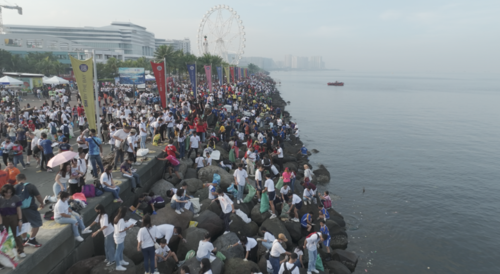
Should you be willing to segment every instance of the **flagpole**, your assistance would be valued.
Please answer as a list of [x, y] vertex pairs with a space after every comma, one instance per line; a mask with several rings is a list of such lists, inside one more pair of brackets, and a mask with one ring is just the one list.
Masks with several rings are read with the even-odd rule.
[[93, 58], [94, 81], [94, 96], [95, 100], [94, 101], [95, 105], [96, 121], [96, 125], [97, 129], [96, 129], [98, 133], [97, 137], [101, 138], [101, 131], [100, 112], [98, 100], [98, 88], [99, 88], [97, 76], [96, 61], [95, 54], [95, 50], [92, 50]]
[[197, 102], [198, 104], [197, 88], [197, 64], [195, 60], [195, 78], [194, 76], [195, 80], [195, 85], [193, 89], [193, 92], [195, 96]]
[[[164, 65], [165, 81], [165, 101], [167, 105], [167, 99], [170, 103], [170, 98], [168, 96], [168, 88], [167, 71], [166, 62], [166, 58], [164, 58]], [[167, 107], [166, 105], [163, 107]]]

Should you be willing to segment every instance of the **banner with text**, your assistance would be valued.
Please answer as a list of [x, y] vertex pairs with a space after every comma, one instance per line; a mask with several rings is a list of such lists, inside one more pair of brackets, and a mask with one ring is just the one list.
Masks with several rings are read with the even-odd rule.
[[196, 98], [196, 64], [188, 64], [187, 66], [190, 80], [192, 85], [193, 94]]
[[223, 84], [223, 71], [221, 66], [217, 66], [216, 68], [218, 76], [220, 86], [224, 85]]
[[118, 70], [120, 77], [120, 84], [127, 84], [136, 85], [145, 84], [145, 69], [143, 68], [118, 68]]
[[233, 84], [235, 81], [235, 69], [234, 67], [230, 67], [231, 81]]
[[229, 67], [224, 67], [224, 70], [226, 78], [226, 83], [229, 83], [230, 81], [230, 74]]
[[167, 93], [165, 81], [165, 69], [164, 62], [159, 63], [155, 63], [152, 61], [150, 61], [152, 69], [153, 70], [157, 85], [163, 109], [164, 108], [166, 108], [166, 100], [167, 96], [166, 93]]
[[89, 125], [89, 129], [96, 129], [97, 131], [96, 118], [95, 101], [98, 98], [94, 98], [93, 66], [92, 56], [89, 60], [80, 60], [73, 58], [70, 54], [70, 58], [74, 74], [78, 87], [79, 92], [81, 97], [81, 101], [85, 111], [85, 115], [87, 119]]
[[209, 92], [212, 92], [212, 76], [211, 71], [212, 73], [212, 69], [211, 65], [209, 66], [210, 65], [206, 65], [204, 66], [207, 82], [209, 90]]

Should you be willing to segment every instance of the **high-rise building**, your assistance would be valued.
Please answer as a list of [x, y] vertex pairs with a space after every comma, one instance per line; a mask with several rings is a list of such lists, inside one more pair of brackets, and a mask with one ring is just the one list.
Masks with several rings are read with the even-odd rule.
[[276, 63], [276, 67], [278, 68], [291, 69], [303, 69], [301, 70], [310, 69], [324, 69], [324, 63], [321, 56], [303, 57], [296, 56], [290, 55], [285, 55], [285, 60], [281, 62], [277, 61]]
[[181, 50], [186, 54], [191, 52], [190, 42], [189, 38], [186, 38], [182, 40], [166, 39], [155, 39], [155, 45], [156, 50], [159, 46], [163, 45], [167, 45], [171, 46], [175, 50]]
[[252, 63], [253, 64], [265, 70], [270, 70], [274, 68], [275, 68], [275, 66], [274, 62], [271, 58], [259, 57], [242, 57], [239, 63], [239, 66], [247, 66]]
[[293, 56], [291, 55], [285, 55], [284, 67], [287, 68], [291, 68], [292, 66], [292, 62]]

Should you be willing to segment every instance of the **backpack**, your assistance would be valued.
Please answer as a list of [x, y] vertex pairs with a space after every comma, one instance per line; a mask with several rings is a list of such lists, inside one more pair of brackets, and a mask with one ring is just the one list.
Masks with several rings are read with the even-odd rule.
[[52, 122], [51, 124], [50, 122], [51, 134], [54, 135], [57, 133], [57, 130], [54, 123]]
[[332, 201], [330, 200], [326, 200], [326, 198], [323, 202], [323, 205], [325, 209], [331, 208], [332, 206]]
[[287, 269], [286, 263], [287, 262], [283, 263], [284, 269], [283, 274], [292, 274], [293, 270], [298, 266], [294, 265], [291, 269]]
[[[104, 192], [104, 188], [101, 183], [100, 180], [94, 180], [93, 185], [94, 183], [94, 187], [96, 191], [99, 190], [102, 192]], [[97, 195], [95, 196], [101, 196], [99, 195], [95, 194]]]
[[94, 185], [87, 184], [83, 186], [82, 187], [82, 193], [84, 194], [86, 198], [90, 198], [95, 197], [95, 189]]
[[65, 135], [69, 135], [69, 127], [66, 125], [64, 125], [63, 130], [63, 134]]
[[[26, 191], [25, 190], [25, 186], [30, 183], [25, 183], [21, 185], [20, 184], [16, 186], [16, 194], [18, 195], [22, 202], [21, 207], [21, 209], [25, 209], [30, 207], [32, 200], [32, 196]], [[22, 190], [21, 188], [22, 185]]]
[[267, 159], [264, 159], [264, 166], [268, 167], [269, 165], [270, 167], [270, 163], [271, 164], [269, 159], [265, 158]]

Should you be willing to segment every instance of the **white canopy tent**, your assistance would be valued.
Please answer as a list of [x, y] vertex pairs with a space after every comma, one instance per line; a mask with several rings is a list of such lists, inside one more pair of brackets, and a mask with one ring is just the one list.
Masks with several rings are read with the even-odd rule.
[[23, 81], [21, 81], [17, 79], [13, 78], [9, 76], [5, 76], [1, 78], [0, 79], [0, 85], [23, 85]]
[[47, 77], [44, 76], [42, 80], [43, 84], [48, 84], [55, 85], [59, 84], [59, 81], [55, 79]]
[[57, 76], [53, 76], [53, 77], [49, 79], [53, 81], [57, 83], [55, 84], [69, 84], [69, 81], [66, 80]]
[[145, 80], [148, 81], [155, 81], [156, 80], [155, 77], [149, 74], [145, 76]]

